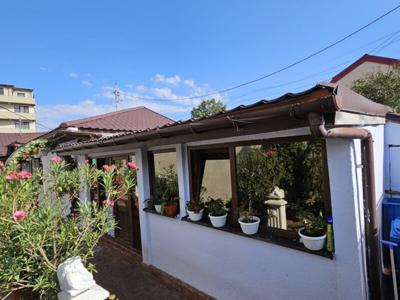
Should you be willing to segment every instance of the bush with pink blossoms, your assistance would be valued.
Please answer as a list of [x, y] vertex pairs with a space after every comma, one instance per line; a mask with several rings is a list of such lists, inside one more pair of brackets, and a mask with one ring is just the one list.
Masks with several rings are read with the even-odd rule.
[[[100, 176], [110, 176], [106, 171], [101, 171], [87, 163], [74, 168], [62, 159], [55, 159], [51, 165], [49, 174], [43, 174], [39, 171], [32, 174], [28, 172], [19, 170], [18, 166], [0, 167], [0, 291], [11, 292], [17, 290], [22, 290], [28, 293], [32, 299], [56, 299], [59, 288], [56, 273], [57, 266], [71, 256], [79, 255], [90, 271], [94, 271], [95, 267], [88, 260], [94, 256], [94, 247], [102, 236], [115, 227], [115, 221], [110, 217], [107, 206], [100, 207], [94, 202], [81, 202], [79, 198], [79, 190], [85, 185], [89, 188], [95, 184]], [[77, 202], [77, 209], [72, 215], [65, 217], [65, 199]], [[127, 188], [132, 189], [136, 182], [131, 175], [132, 170], [122, 176]], [[113, 186], [110, 193], [118, 198], [118, 193], [113, 192]], [[115, 170], [115, 174], [123, 172]]]

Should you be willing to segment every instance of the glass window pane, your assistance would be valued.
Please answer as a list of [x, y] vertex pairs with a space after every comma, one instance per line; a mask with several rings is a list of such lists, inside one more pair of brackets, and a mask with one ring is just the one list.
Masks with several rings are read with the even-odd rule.
[[322, 152], [322, 146], [320, 141], [311, 142], [306, 141], [302, 142], [267, 144], [262, 144], [240, 147], [236, 147], [238, 195], [239, 212], [248, 211], [250, 199], [254, 215], [265, 217], [267, 226], [280, 229], [295, 230], [303, 226], [303, 218], [310, 213], [314, 216], [324, 215], [325, 203], [323, 191]]
[[[154, 197], [160, 199], [164, 197], [170, 198], [179, 197], [178, 182], [176, 167], [176, 152], [164, 152], [160, 153], [153, 153], [154, 161], [154, 169], [153, 188], [152, 192]], [[168, 195], [164, 194], [168, 191]]]

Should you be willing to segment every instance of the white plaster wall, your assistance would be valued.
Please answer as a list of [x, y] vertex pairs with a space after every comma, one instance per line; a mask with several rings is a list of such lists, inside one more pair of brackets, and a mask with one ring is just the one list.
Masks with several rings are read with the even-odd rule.
[[[149, 228], [151, 232], [152, 256], [152, 265], [219, 299], [337, 299], [336, 276], [336, 263], [330, 259], [251, 239], [177, 220], [155, 215], [149, 215]], [[359, 298], [346, 298], [350, 299], [361, 299]]]
[[[360, 159], [360, 141], [338, 139], [329, 140], [327, 144], [334, 224], [336, 253], [334, 260], [247, 238], [205, 227], [146, 213], [145, 222], [141, 221], [142, 229], [147, 233], [146, 238], [148, 263], [219, 299], [366, 299], [366, 289], [364, 271], [363, 226], [360, 186], [361, 174], [357, 164]], [[371, 131], [384, 132], [379, 128], [372, 128]], [[292, 132], [285, 132], [285, 136], [290, 136]], [[263, 134], [263, 138], [269, 138], [268, 134]], [[274, 137], [278, 134], [273, 132]]]
[[[400, 191], [400, 147], [395, 147], [389, 148], [389, 144], [396, 145], [400, 145], [400, 124], [392, 123], [390, 122], [386, 124], [385, 129], [385, 182], [384, 180], [386, 190], [390, 190], [390, 176], [391, 178], [391, 188], [396, 191]], [[389, 172], [389, 163], [391, 163], [391, 172]], [[390, 152], [390, 162], [389, 159], [389, 150]]]

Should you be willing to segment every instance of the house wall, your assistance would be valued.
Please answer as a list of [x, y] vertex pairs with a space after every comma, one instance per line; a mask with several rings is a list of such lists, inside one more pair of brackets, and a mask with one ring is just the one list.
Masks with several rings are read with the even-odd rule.
[[[308, 253], [186, 222], [144, 212], [144, 200], [149, 197], [149, 171], [147, 161], [147, 149], [133, 149], [140, 169], [138, 173], [138, 185], [143, 262], [156, 267], [219, 299], [367, 299], [364, 227], [360, 141], [345, 139], [327, 139], [328, 163], [335, 237], [335, 256], [333, 260]], [[180, 206], [181, 212], [185, 211], [185, 201], [189, 200], [189, 191], [187, 153], [188, 146], [233, 142], [239, 140], [253, 140], [309, 134], [309, 128], [300, 129], [188, 143], [168, 146], [176, 149], [176, 163], [181, 201]], [[374, 146], [377, 206], [378, 211], [384, 194], [384, 165], [383, 161], [384, 141], [384, 133], [397, 140], [393, 127], [385, 131], [383, 125], [365, 127], [373, 133]]]
[[[143, 249], [145, 263], [150, 264], [219, 299], [365, 299], [366, 295], [363, 226], [362, 200], [360, 191], [361, 175], [357, 166], [361, 156], [359, 141], [339, 139], [327, 141], [328, 161], [334, 223], [336, 254], [333, 260], [284, 247], [181, 221], [151, 214], [145, 214], [141, 220], [142, 234], [146, 240], [146, 249]], [[268, 138], [303, 134], [305, 129], [296, 130], [239, 138], [246, 139]], [[238, 138], [230, 138], [221, 140], [196, 142], [190, 145], [232, 141]], [[141, 162], [142, 172], [147, 172], [145, 162]], [[372, 128], [374, 135], [383, 130], [378, 128]], [[184, 183], [185, 189], [189, 189], [188, 183]], [[186, 144], [181, 148], [186, 151]], [[182, 173], [188, 171], [183, 168]]]
[[372, 74], [380, 72], [386, 72], [392, 68], [392, 66], [385, 64], [378, 63], [372, 62], [367, 61], [357, 67], [349, 73], [344, 76], [344, 77], [337, 81], [337, 83], [345, 86], [349, 88], [351, 88], [354, 82], [359, 79], [369, 74]]
[[385, 127], [385, 133], [384, 131], [385, 141], [385, 155], [384, 153], [385, 161], [385, 189], [388, 190], [393, 189], [391, 190], [400, 192], [400, 147], [389, 147], [389, 145], [400, 145], [400, 124], [388, 122]]

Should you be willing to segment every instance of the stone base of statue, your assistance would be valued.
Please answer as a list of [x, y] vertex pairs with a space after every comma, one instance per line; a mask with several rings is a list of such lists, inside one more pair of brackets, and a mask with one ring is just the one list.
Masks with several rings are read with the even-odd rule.
[[62, 292], [58, 293], [58, 300], [104, 300], [108, 298], [110, 294], [109, 293], [109, 292], [100, 286], [96, 284], [85, 291], [75, 296], [72, 296], [66, 293], [67, 292]]

